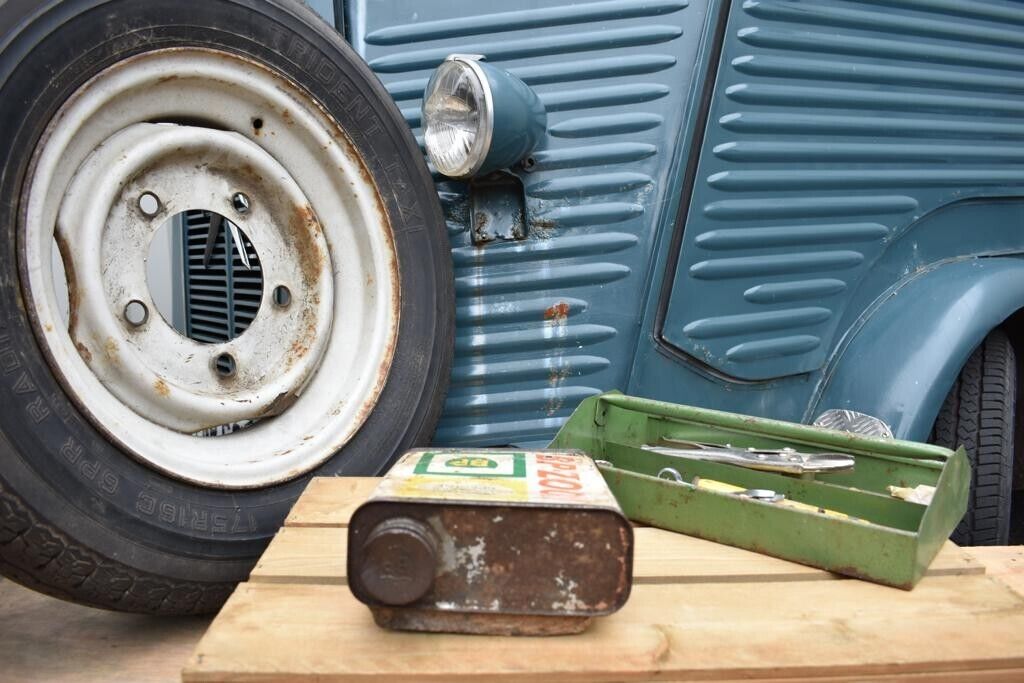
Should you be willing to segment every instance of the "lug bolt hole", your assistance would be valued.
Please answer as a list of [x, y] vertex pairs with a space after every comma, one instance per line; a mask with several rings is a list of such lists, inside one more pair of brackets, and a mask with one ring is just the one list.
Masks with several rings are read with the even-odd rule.
[[148, 217], [152, 217], [159, 213], [161, 206], [159, 198], [154, 194], [150, 192], [145, 192], [138, 198], [138, 207], [143, 214]]
[[222, 353], [215, 358], [214, 365], [214, 369], [218, 376], [224, 379], [233, 378], [237, 370], [237, 365], [234, 357], [228, 353]]
[[286, 308], [290, 305], [292, 297], [289, 289], [286, 286], [280, 285], [273, 290], [273, 301], [275, 305], [281, 308]]
[[253, 119], [252, 124], [254, 131], [259, 131], [264, 127], [264, 122], [262, 118], [257, 117]]
[[148, 308], [143, 302], [136, 300], [132, 300], [126, 306], [124, 310], [124, 318], [132, 327], [140, 327], [148, 320], [149, 314]]
[[243, 193], [234, 193], [232, 200], [232, 205], [236, 212], [243, 215], [248, 214], [251, 208], [251, 203], [249, 197]]

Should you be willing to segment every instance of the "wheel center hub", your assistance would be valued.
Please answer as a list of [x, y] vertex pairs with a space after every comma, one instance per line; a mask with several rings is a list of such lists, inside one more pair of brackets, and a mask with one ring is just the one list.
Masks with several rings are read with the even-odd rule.
[[[161, 124], [134, 124], [111, 137], [93, 152], [79, 168], [61, 205], [56, 232], [68, 278], [71, 337], [84, 361], [110, 391], [144, 417], [176, 431], [191, 433], [222, 424], [251, 420], [280, 413], [297, 399], [320, 360], [332, 323], [334, 291], [329, 254], [321, 225], [297, 183], [267, 152], [238, 134], [203, 128]], [[155, 232], [173, 215], [197, 208], [231, 220], [223, 229], [240, 228], [258, 247], [264, 287], [258, 313], [244, 334], [221, 344], [203, 344], [181, 335], [158, 312], [147, 285], [145, 261]]]

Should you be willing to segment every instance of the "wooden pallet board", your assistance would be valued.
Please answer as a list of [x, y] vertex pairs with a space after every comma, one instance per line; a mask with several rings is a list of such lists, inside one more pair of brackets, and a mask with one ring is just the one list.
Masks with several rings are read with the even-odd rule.
[[985, 571], [984, 562], [1005, 563], [1007, 575], [1014, 575], [1019, 557], [980, 557], [948, 544], [918, 587], [909, 592], [851, 579], [742, 550], [651, 528], [636, 529], [635, 587], [627, 605], [614, 616], [597, 620], [583, 635], [553, 638], [506, 638], [387, 632], [374, 625], [368, 609], [354, 599], [343, 581], [347, 518], [374, 484], [373, 480], [314, 480], [246, 584], [240, 585], [198, 646], [183, 674], [184, 681], [392, 681], [707, 680], [902, 680], [1024, 680], [1024, 597]]
[[[765, 582], [833, 580], [847, 577], [772, 557], [758, 556], [755, 562], [750, 561], [752, 552], [650, 527], [635, 529], [634, 583], [638, 584], [659, 583], [717, 583], [757, 581]], [[346, 585], [347, 527], [293, 527], [285, 526], [277, 535], [251, 574], [250, 582], [299, 583]], [[949, 542], [940, 552], [928, 572], [931, 576], [985, 574], [985, 566]]]
[[964, 552], [976, 562], [982, 565], [988, 574], [997, 578], [1024, 597], [1024, 546], [1008, 546], [1006, 547], [985, 547], [965, 548]]
[[370, 494], [379, 482], [379, 478], [363, 477], [314, 478], [291, 510], [285, 522], [285, 526], [302, 527], [346, 527], [353, 512]]
[[367, 609], [342, 586], [245, 583], [233, 596], [197, 649], [197, 658], [186, 673], [185, 681], [252, 680], [268, 677], [316, 681], [411, 680], [646, 680], [655, 676], [717, 680], [835, 675], [860, 676], [1017, 669], [1024, 676], [1024, 604], [1020, 596], [986, 576], [933, 578], [922, 582], [912, 594], [863, 582], [791, 582], [771, 584], [770, 591], [761, 583], [637, 586], [627, 605], [615, 616], [600, 620], [581, 636], [540, 639], [393, 633], [376, 628]]

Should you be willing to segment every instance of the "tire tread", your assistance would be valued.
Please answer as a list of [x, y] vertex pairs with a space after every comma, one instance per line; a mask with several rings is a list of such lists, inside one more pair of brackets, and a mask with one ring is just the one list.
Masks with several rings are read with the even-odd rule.
[[994, 330], [971, 355], [946, 398], [935, 422], [930, 442], [952, 449], [964, 446], [973, 469], [967, 511], [950, 538], [959, 545], [999, 545], [1007, 543], [1010, 529], [1010, 505], [1013, 474], [1016, 377], [1016, 361], [1013, 347], [1003, 330]]
[[0, 480], [0, 573], [29, 588], [58, 598], [96, 607], [149, 614], [188, 615], [206, 614], [216, 611], [229, 596], [235, 583], [205, 583], [176, 581], [138, 571], [86, 549], [29, 510], [16, 495], [10, 493]]

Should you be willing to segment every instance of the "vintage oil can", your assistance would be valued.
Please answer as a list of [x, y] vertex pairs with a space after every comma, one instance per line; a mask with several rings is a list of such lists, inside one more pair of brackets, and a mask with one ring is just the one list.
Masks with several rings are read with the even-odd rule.
[[382, 481], [370, 499], [353, 514], [349, 527], [347, 564], [350, 589], [358, 599], [369, 606], [378, 625], [403, 630], [520, 635], [556, 635], [582, 632], [594, 617], [613, 613], [627, 601], [632, 581], [633, 531], [592, 460], [579, 451], [468, 450], [424, 449], [407, 452]]

